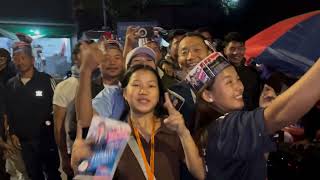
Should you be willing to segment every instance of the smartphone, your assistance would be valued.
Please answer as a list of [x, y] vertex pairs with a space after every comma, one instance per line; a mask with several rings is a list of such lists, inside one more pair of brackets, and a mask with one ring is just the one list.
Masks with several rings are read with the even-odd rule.
[[177, 111], [180, 111], [181, 108], [185, 102], [185, 99], [181, 96], [173, 91], [172, 91], [168, 89], [167, 92], [169, 93], [169, 97], [173, 105]]

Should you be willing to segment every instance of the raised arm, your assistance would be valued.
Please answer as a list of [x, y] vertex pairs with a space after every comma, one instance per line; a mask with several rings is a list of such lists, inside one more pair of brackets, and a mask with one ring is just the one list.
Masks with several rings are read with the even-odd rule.
[[123, 51], [123, 57], [126, 58], [127, 54], [133, 49], [134, 49], [137, 42], [138, 37], [137, 34], [138, 27], [130, 26], [128, 26], [126, 33], [125, 43]]
[[70, 160], [68, 153], [67, 147], [66, 136], [66, 132], [64, 124], [65, 124], [66, 110], [66, 108], [53, 104], [54, 118], [54, 132], [55, 140], [59, 150], [61, 157], [62, 164], [62, 168], [65, 173], [70, 176], [73, 176], [73, 172], [71, 167]]
[[200, 180], [205, 179], [205, 175], [204, 164], [203, 160], [200, 155], [197, 147], [188, 129], [186, 128], [185, 123], [183, 117], [174, 107], [171, 102], [167, 93], [165, 95], [165, 100], [166, 100], [165, 104], [164, 104], [169, 113], [169, 117], [164, 120], [165, 125], [170, 129], [177, 132], [178, 135], [180, 139], [183, 149], [185, 157], [185, 162], [189, 171], [190, 171], [193, 176]]
[[268, 133], [272, 133], [280, 129], [289, 124], [294, 123], [299, 120], [302, 116], [310, 110], [320, 98], [320, 58], [317, 61], [304, 76], [301, 77], [298, 81], [282, 94], [275, 99], [264, 111], [265, 123]]
[[81, 62], [80, 71], [80, 77], [78, 90], [76, 96], [76, 107], [77, 117], [79, 124], [82, 128], [86, 128], [90, 126], [92, 117], [93, 117], [92, 101], [91, 88], [91, 82], [92, 72], [98, 67], [99, 63], [103, 57], [102, 51], [99, 48], [99, 44], [94, 43], [89, 45], [85, 44], [81, 45], [80, 50], [80, 58]]

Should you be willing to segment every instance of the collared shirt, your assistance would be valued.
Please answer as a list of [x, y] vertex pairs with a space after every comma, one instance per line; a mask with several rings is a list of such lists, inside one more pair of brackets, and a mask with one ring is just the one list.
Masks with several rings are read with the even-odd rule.
[[267, 176], [266, 160], [263, 154], [274, 150], [274, 145], [266, 132], [264, 121], [264, 109], [259, 108], [253, 111], [239, 111], [233, 112], [214, 121], [208, 128], [208, 143], [206, 153], [206, 161], [208, 169], [207, 180], [216, 179], [231, 180], [235, 179], [242, 180], [265, 180]]
[[[156, 179], [161, 180], [180, 180], [180, 163], [182, 163], [184, 159], [184, 153], [182, 145], [180, 140], [177, 134], [169, 129], [162, 123], [161, 126], [157, 131], [155, 135], [155, 170], [154, 174]], [[118, 165], [114, 178], [116, 180], [145, 180], [145, 177], [141, 168], [135, 156], [128, 145], [127, 145], [123, 153]], [[150, 148], [151, 150], [150, 142], [145, 141], [145, 140], [141, 135], [141, 142], [145, 152], [148, 162], [150, 158]]]
[[106, 118], [110, 118], [114, 119], [119, 120], [124, 110], [125, 106], [125, 102], [122, 93], [122, 91], [119, 85], [115, 86], [108, 86], [103, 89], [92, 101], [92, 105], [94, 110], [101, 116]]
[[47, 126], [52, 125], [52, 102], [53, 92], [55, 87], [55, 83], [53, 79], [47, 74], [39, 72], [35, 69], [32, 78], [25, 85], [21, 82], [19, 74], [16, 76], [9, 80], [7, 84], [6, 113], [8, 116], [8, 121], [10, 129], [10, 133], [14, 133], [18, 136], [20, 140], [30, 140], [41, 137], [42, 129]]

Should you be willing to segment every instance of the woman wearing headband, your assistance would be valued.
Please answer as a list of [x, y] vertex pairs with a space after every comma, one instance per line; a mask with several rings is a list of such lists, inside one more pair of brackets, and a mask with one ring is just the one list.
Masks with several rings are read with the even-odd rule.
[[[269, 152], [271, 143], [268, 136], [287, 125], [295, 122], [311, 109], [320, 98], [320, 84], [318, 82], [320, 78], [320, 61], [316, 62], [310, 70], [296, 83], [281, 95], [276, 98], [273, 96], [268, 97], [265, 92], [259, 103], [266, 108], [258, 108], [252, 111], [243, 111], [244, 104], [242, 96], [243, 92], [243, 86], [234, 67], [227, 62], [223, 57], [214, 53], [207, 58], [199, 63], [203, 71], [207, 73], [207, 78], [200, 80], [194, 88], [197, 93], [196, 137], [196, 141], [204, 151], [207, 168], [207, 179], [216, 179], [231, 180], [235, 179], [252, 180], [265, 180], [267, 176], [266, 167], [266, 161], [264, 157], [264, 153]], [[270, 90], [270, 88], [265, 88], [265, 91]], [[266, 106], [267, 102], [271, 103]]]

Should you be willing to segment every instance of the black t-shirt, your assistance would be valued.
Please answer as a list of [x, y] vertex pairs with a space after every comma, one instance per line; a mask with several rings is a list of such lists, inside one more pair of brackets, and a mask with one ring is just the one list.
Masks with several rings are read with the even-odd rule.
[[253, 111], [241, 111], [233, 112], [214, 121], [208, 128], [208, 144], [206, 154], [206, 161], [208, 168], [207, 179], [209, 180], [213, 179], [218, 180], [265, 180], [267, 176], [266, 160], [263, 154], [270, 151], [274, 148], [274, 144], [272, 143], [270, 138], [266, 133], [264, 121], [263, 109], [259, 108]]
[[245, 105], [245, 110], [253, 110], [258, 107], [259, 107], [259, 99], [261, 91], [261, 82], [259, 74], [254, 68], [249, 66], [245, 66], [243, 63], [241, 66], [235, 67], [240, 78], [243, 84], [244, 88], [243, 97]]

